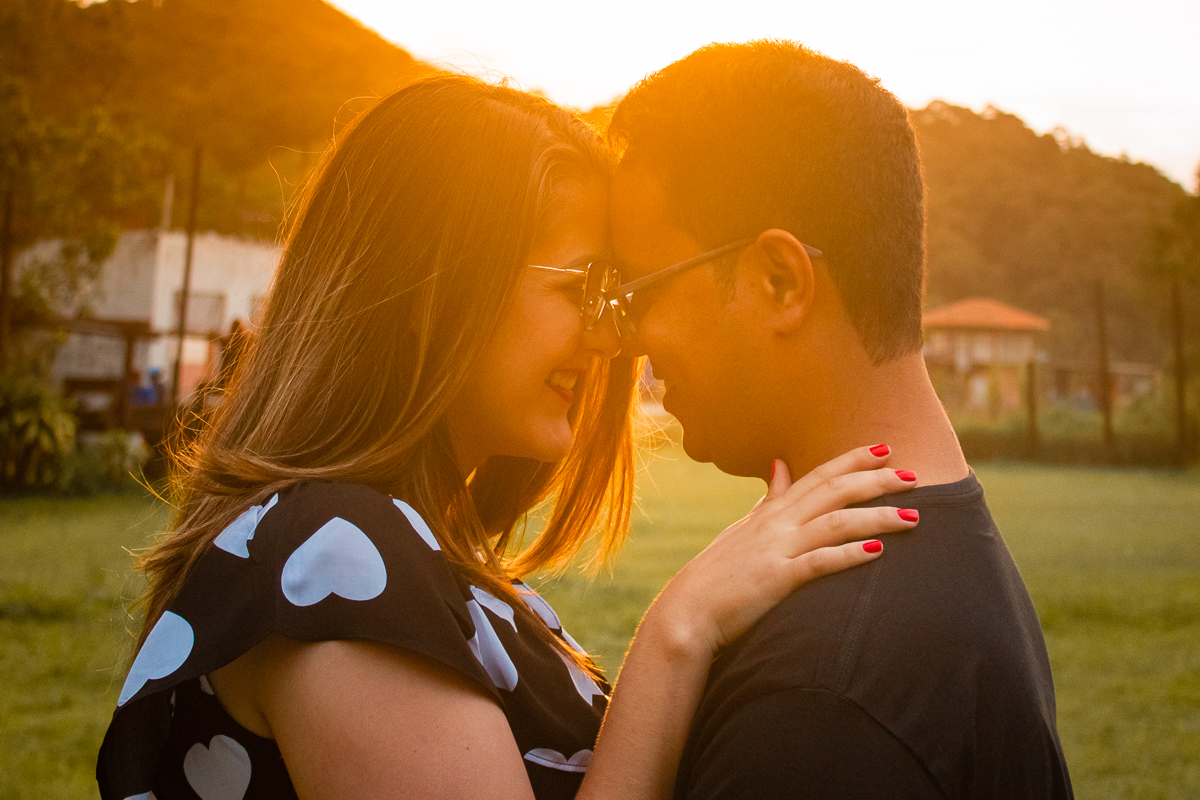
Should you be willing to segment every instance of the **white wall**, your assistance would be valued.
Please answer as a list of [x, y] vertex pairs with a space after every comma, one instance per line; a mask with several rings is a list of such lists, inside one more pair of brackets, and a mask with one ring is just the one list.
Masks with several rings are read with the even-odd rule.
[[[266, 295], [282, 250], [276, 245], [205, 232], [195, 235], [193, 265], [190, 284], [191, 291], [198, 294], [224, 294], [225, 307], [219, 333], [227, 333], [234, 319], [250, 322], [252, 305], [255, 299]], [[177, 325], [176, 294], [182, 286], [186, 247], [186, 234], [177, 230], [158, 234], [157, 269], [149, 318], [153, 330], [168, 332], [174, 331]], [[195, 330], [194, 324], [188, 323], [189, 332]]]
[[[134, 367], [143, 373], [157, 367], [168, 384], [173, 373], [177, 341], [174, 336], [178, 323], [177, 294], [182, 287], [187, 235], [181, 231], [141, 230], [124, 232], [103, 267], [99, 279], [83, 294], [95, 318], [146, 322], [160, 337], [138, 343]], [[183, 361], [186, 372], [195, 376], [212, 355], [205, 335], [227, 333], [235, 319], [249, 324], [255, 303], [266, 295], [282, 250], [276, 245], [205, 232], [195, 236], [190, 287], [196, 301], [223, 297], [219, 319], [197, 320], [190, 314]], [[73, 334], [60, 350], [53, 370], [56, 379], [120, 377], [123, 346], [117, 339]], [[16, 258], [17, 273], [34, 260], [56, 258], [60, 245], [57, 241], [39, 242]], [[72, 317], [76, 309], [61, 309], [61, 313]], [[184, 381], [185, 390], [192, 388]]]
[[97, 318], [136, 321], [147, 320], [147, 310], [151, 306], [156, 270], [156, 258], [159, 232], [151, 230], [127, 231], [122, 234], [113, 252], [105, 262], [98, 281], [92, 292], [92, 307]]

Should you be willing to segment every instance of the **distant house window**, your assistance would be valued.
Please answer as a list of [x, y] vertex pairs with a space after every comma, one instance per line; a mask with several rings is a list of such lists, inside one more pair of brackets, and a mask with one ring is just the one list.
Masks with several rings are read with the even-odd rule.
[[938, 358], [945, 358], [950, 350], [950, 344], [947, 334], [943, 331], [934, 331], [930, 336], [925, 347], [926, 354]]
[[989, 363], [993, 360], [991, 339], [988, 335], [980, 335], [976, 336], [973, 346], [972, 359], [975, 363]]
[[985, 408], [988, 404], [990, 393], [990, 382], [989, 378], [985, 373], [971, 377], [969, 385], [970, 399], [970, 405], [976, 408]]
[[[222, 293], [193, 292], [189, 292], [186, 323], [187, 333], [203, 335], [223, 332], [226, 306], [226, 296]], [[174, 299], [173, 329], [178, 327], [178, 311], [180, 303], [180, 292], [175, 292]]]

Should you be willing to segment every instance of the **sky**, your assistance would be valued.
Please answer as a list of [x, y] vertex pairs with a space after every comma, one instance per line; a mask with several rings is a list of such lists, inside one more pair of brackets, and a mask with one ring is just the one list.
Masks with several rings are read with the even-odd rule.
[[793, 39], [835, 58], [848, 60], [876, 77], [910, 107], [919, 108], [936, 99], [980, 110], [989, 104], [1015, 114], [1040, 133], [1062, 126], [1097, 152], [1150, 163], [1192, 191], [1200, 151], [1200, 0], [988, 0], [823, 0], [688, 0], [606, 0], [597, 3], [562, 0], [332, 0], [333, 4], [419, 58], [478, 75], [513, 79], [518, 87], [540, 90], [556, 102], [585, 109], [611, 101], [643, 77], [711, 41], [742, 41], [763, 37]]

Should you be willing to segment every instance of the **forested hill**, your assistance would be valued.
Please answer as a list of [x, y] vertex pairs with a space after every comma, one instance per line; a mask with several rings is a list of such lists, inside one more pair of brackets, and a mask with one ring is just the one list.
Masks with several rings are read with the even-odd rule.
[[[333, 132], [335, 118], [351, 99], [385, 94], [426, 69], [408, 53], [321, 0], [110, 0], [81, 8], [65, 0], [3, 0], [0, 4], [0, 68], [23, 80], [35, 112], [66, 120], [97, 104], [107, 109], [118, 125], [155, 134], [166, 141], [175, 159], [181, 199], [187, 195], [188, 155], [196, 143], [205, 147], [206, 227], [237, 230], [258, 216], [278, 217], [280, 185], [267, 163], [269, 156], [286, 183], [295, 181]], [[260, 231], [238, 230], [271, 235], [269, 224]]]
[[[100, 105], [124, 132], [145, 132], [162, 139], [167, 161], [146, 189], [137, 224], [154, 224], [167, 173], [176, 177], [175, 225], [182, 226], [189, 187], [189, 157], [195, 144], [205, 151], [200, 228], [270, 238], [276, 234], [287, 198], [315, 162], [338, 121], [345, 121], [364, 105], [353, 99], [378, 96], [432, 69], [321, 0], [108, 0], [82, 8], [66, 0], [0, 0], [0, 80], [7, 74], [21, 79], [34, 113], [66, 121]], [[929, 306], [973, 295], [988, 295], [1052, 319], [1051, 347], [1057, 359], [1092, 358], [1096, 329], [1093, 301], [1097, 279], [1105, 278], [1113, 359], [1161, 362], [1166, 346], [1163, 283], [1146, 279], [1140, 267], [1151, 226], [1164, 222], [1183, 189], [1147, 165], [1101, 156], [1066, 135], [1037, 135], [1014, 116], [989, 109], [982, 114], [938, 102], [910, 114], [921, 146], [928, 186]], [[586, 115], [598, 128], [606, 125], [611, 103]]]
[[[1168, 347], [1166, 310], [1168, 285], [1148, 276], [1143, 264], [1152, 227], [1168, 222], [1177, 201], [1185, 195], [1184, 189], [1149, 165], [1093, 153], [1082, 140], [1061, 131], [1038, 135], [1015, 116], [990, 108], [981, 113], [937, 101], [909, 115], [918, 139], [926, 179], [928, 266], [926, 309], [975, 295], [991, 297], [1049, 318], [1053, 325], [1045, 343], [1056, 361], [1092, 362], [1096, 357], [1097, 314], [1095, 304], [1097, 281], [1104, 279], [1111, 355], [1114, 360], [1163, 363]], [[616, 106], [615, 102], [589, 110], [584, 116], [592, 125], [605, 130]], [[1184, 287], [1192, 309], [1200, 298], [1198, 289]], [[1196, 337], [1199, 326], [1191, 313], [1188, 337]]]
[[1166, 287], [1147, 279], [1142, 268], [1151, 226], [1165, 222], [1184, 189], [1148, 165], [1100, 155], [1064, 133], [1037, 135], [1015, 116], [990, 109], [981, 114], [939, 102], [910, 114], [919, 141], [928, 186], [928, 307], [977, 294], [993, 297], [1052, 319], [1051, 346], [1058, 358], [1094, 358], [1096, 329], [1094, 306], [1097, 280], [1104, 278], [1110, 330], [1117, 360], [1159, 361], [1166, 343], [1164, 320]]

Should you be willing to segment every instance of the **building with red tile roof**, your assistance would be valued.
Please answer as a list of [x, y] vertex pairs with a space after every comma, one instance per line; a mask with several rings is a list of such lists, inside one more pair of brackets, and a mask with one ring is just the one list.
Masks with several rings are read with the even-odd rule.
[[925, 312], [923, 316], [926, 362], [944, 403], [949, 406], [988, 411], [992, 415], [1021, 408], [1025, 381], [1031, 364], [1037, 360], [1037, 336], [1049, 330], [1050, 324], [1047, 319], [989, 298], [975, 297]]
[[926, 312], [923, 316], [923, 324], [926, 329], [959, 329], [1033, 331], [1044, 332], [1049, 330], [1050, 324], [1047, 319], [1013, 307], [989, 298], [975, 297], [966, 299]]

